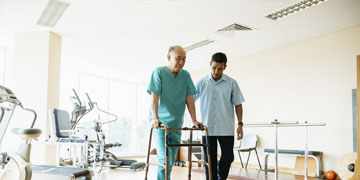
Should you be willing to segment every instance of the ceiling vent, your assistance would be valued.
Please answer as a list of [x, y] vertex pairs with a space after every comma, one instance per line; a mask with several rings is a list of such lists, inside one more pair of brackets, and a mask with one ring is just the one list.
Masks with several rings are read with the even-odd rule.
[[232, 24], [221, 29], [216, 32], [225, 31], [241, 31], [248, 30], [252, 30], [251, 28], [241, 25], [240, 25], [236, 23]]
[[283, 9], [280, 10], [276, 12], [270, 14], [264, 17], [274, 20], [277, 20], [284, 17], [289, 15], [292, 14], [296, 13], [313, 6], [324, 2], [328, 0], [305, 0], [300, 2]]
[[206, 40], [201, 41], [193, 44], [184, 48], [186, 52], [188, 52], [195, 49], [209, 44], [214, 42], [214, 41], [210, 39], [206, 39]]
[[235, 36], [235, 32], [242, 31], [248, 31], [252, 30], [251, 28], [235, 23], [233, 24], [232, 24], [216, 31], [217, 34], [221, 34], [226, 36], [233, 37]]
[[63, 14], [70, 4], [62, 1], [56, 0], [49, 0], [42, 13], [37, 23], [37, 25], [40, 25], [48, 27], [54, 27]]

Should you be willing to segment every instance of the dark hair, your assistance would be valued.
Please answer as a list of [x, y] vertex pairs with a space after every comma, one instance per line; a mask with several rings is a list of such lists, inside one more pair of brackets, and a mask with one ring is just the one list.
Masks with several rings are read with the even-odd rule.
[[216, 52], [218, 53], [213, 54], [211, 59], [211, 63], [212, 62], [224, 63], [225, 66], [227, 62], [227, 58], [225, 54], [221, 52]]

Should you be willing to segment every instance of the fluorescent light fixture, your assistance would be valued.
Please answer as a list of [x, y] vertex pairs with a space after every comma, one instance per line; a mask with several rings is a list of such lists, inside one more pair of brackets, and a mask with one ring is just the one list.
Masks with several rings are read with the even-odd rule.
[[303, 1], [302, 1], [293, 5], [278, 11], [268, 15], [265, 17], [273, 20], [277, 20], [284, 17], [294, 13], [296, 13], [300, 11], [313, 6], [324, 2], [328, 0], [305, 0]]
[[56, 0], [49, 0], [42, 13], [37, 23], [37, 25], [40, 25], [50, 27], [54, 27], [63, 14], [70, 4], [62, 1]]
[[190, 51], [197, 48], [207, 45], [214, 42], [214, 41], [210, 39], [206, 39], [206, 40], [201, 41], [193, 44], [184, 48], [186, 52]]

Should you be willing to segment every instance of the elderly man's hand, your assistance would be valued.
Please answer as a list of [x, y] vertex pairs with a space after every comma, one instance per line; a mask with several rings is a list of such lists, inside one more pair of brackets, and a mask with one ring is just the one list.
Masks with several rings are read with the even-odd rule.
[[196, 128], [200, 128], [202, 125], [202, 123], [198, 121], [193, 121], [193, 123]]
[[153, 125], [152, 123], [153, 128], [157, 128], [156, 129], [160, 127], [161, 121], [158, 119], [153, 119]]

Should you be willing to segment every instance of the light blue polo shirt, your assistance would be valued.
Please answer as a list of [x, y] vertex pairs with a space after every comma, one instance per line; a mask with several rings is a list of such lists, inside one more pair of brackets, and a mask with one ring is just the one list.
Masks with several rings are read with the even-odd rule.
[[213, 79], [211, 74], [209, 74], [204, 77], [198, 81], [197, 86], [196, 84], [197, 94], [194, 96], [195, 100], [200, 99], [200, 105], [201, 117], [202, 123], [208, 127], [209, 135], [212, 136], [234, 136], [234, 124], [235, 116], [234, 112], [235, 106], [240, 105], [244, 100], [243, 96], [239, 87], [236, 81], [223, 73], [222, 77], [217, 82]]
[[[159, 120], [163, 122], [167, 127], [174, 128], [181, 128], [183, 124], [184, 115], [186, 100], [186, 96], [196, 94], [196, 89], [194, 85], [190, 75], [186, 70], [182, 70], [178, 73], [176, 78], [166, 66], [162, 66], [157, 68], [153, 71], [149, 85], [147, 91], [149, 94], [154, 93], [160, 95], [158, 112]], [[150, 109], [150, 114], [149, 118], [152, 122], [152, 114]]]

